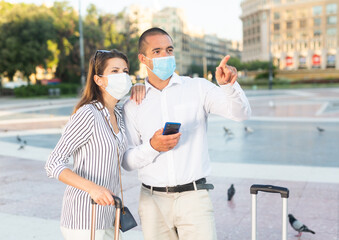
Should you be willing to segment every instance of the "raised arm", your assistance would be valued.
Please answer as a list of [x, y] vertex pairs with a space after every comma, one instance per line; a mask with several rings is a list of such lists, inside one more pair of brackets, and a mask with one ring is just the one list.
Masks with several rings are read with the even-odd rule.
[[230, 58], [228, 54], [220, 63], [216, 70], [216, 78], [219, 86], [213, 84], [206, 80], [202, 80], [201, 83], [200, 90], [204, 99], [204, 105], [206, 113], [209, 114], [211, 113], [219, 115], [232, 120], [239, 121], [245, 120], [249, 118], [251, 114], [251, 109], [247, 98], [244, 92], [240, 86], [237, 82], [237, 72], [236, 68], [226, 64]]

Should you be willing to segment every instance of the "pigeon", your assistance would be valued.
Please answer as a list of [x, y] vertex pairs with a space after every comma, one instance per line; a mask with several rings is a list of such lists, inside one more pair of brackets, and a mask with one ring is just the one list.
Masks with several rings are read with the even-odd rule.
[[318, 126], [317, 125], [317, 130], [320, 132], [322, 132], [326, 130], [322, 128]]
[[19, 135], [16, 137], [18, 142], [21, 142], [22, 140]]
[[254, 130], [251, 128], [247, 126], [244, 127], [245, 132], [249, 133], [253, 133]]
[[233, 184], [231, 184], [231, 185], [227, 192], [228, 196], [228, 201], [231, 201], [235, 193], [235, 189]]
[[19, 150], [24, 149], [24, 145], [22, 143], [18, 149]]
[[296, 230], [298, 233], [297, 237], [300, 237], [302, 234], [302, 232], [309, 232], [313, 234], [315, 234], [315, 232], [311, 230], [305, 225], [303, 224], [295, 218], [292, 214], [288, 214], [290, 224], [294, 230]]
[[275, 106], [275, 105], [274, 101], [270, 100], [268, 103], [269, 107], [270, 107], [274, 108]]
[[233, 135], [232, 131], [229, 129], [225, 127], [223, 127], [225, 132], [225, 134], [232, 135]]

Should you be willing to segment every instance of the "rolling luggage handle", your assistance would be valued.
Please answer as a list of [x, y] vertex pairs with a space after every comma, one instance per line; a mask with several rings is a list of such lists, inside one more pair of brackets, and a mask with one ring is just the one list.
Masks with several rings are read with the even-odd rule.
[[[114, 239], [117, 240], [119, 239], [119, 231], [120, 217], [122, 205], [122, 202], [120, 198], [113, 195], [112, 195], [116, 209], [115, 224], [115, 229], [114, 227], [115, 234]], [[96, 221], [96, 207], [97, 203], [92, 199], [91, 198], [92, 207], [91, 226], [91, 240], [95, 240]]]
[[287, 199], [289, 196], [289, 191], [287, 188], [269, 185], [261, 185], [255, 184], [251, 186], [250, 191], [250, 192], [252, 196], [252, 240], [256, 240], [256, 210], [257, 204], [256, 206], [257, 195], [259, 191], [261, 191], [271, 193], [280, 193], [283, 202], [282, 221], [282, 240], [287, 240], [287, 213], [288, 215], [287, 208]]

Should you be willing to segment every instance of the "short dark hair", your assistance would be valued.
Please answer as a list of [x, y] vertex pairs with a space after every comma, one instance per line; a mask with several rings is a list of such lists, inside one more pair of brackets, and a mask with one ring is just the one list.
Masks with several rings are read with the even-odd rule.
[[160, 34], [162, 35], [166, 35], [171, 39], [172, 43], [173, 41], [171, 37], [166, 31], [162, 29], [157, 27], [153, 27], [143, 32], [139, 39], [138, 46], [139, 53], [144, 54], [145, 54], [145, 46], [146, 40], [145, 40], [147, 36], [151, 36]]

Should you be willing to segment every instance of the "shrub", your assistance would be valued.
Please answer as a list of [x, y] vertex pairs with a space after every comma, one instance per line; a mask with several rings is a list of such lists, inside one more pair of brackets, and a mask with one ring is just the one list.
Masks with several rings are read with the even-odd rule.
[[48, 89], [53, 88], [58, 88], [60, 89], [60, 93], [61, 95], [72, 94], [78, 94], [79, 89], [81, 85], [75, 84], [71, 84], [61, 83], [63, 84], [51, 85], [31, 85], [18, 87], [14, 89], [14, 93], [16, 97], [27, 97], [44, 96], [48, 96]]

